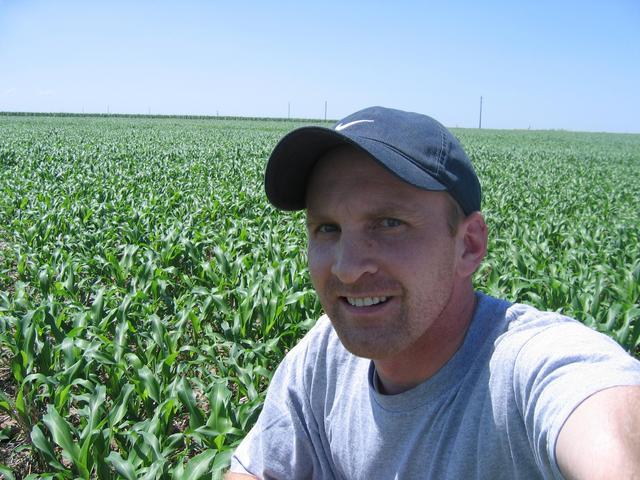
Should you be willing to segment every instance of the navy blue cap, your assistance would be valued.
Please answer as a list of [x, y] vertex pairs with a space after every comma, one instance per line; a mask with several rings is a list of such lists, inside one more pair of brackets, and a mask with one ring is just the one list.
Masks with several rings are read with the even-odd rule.
[[284, 136], [273, 150], [267, 165], [265, 177], [265, 188], [268, 199], [276, 207], [283, 210], [300, 210], [305, 208], [306, 187], [311, 172], [317, 160], [330, 150], [341, 145], [352, 145], [368, 154], [380, 164], [402, 180], [419, 188], [434, 191], [447, 191], [458, 203], [466, 215], [479, 210], [481, 202], [481, 188], [473, 166], [458, 140], [442, 125], [432, 118], [421, 114], [380, 107], [370, 107], [348, 116], [330, 128], [312, 126], [299, 128]]

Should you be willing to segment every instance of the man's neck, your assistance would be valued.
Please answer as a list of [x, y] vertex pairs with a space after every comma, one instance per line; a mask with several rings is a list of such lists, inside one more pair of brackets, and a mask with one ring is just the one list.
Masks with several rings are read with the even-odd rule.
[[457, 351], [463, 342], [474, 313], [477, 300], [471, 286], [461, 300], [456, 301], [456, 307], [446, 309], [441, 316], [422, 337], [407, 349], [392, 357], [374, 361], [382, 393], [392, 395], [404, 392], [423, 382], [437, 373]]

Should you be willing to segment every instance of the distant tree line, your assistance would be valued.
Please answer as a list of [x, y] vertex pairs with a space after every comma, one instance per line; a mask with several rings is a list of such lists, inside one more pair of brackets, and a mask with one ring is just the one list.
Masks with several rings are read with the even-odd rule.
[[[0, 111], [0, 116], [27, 116], [50, 117], [92, 117], [115, 118], [152, 118], [175, 119], [185, 119], [208, 120], [214, 119], [223, 120], [244, 120], [267, 121], [300, 122], [324, 122], [324, 120], [307, 118], [291, 118], [269, 117], [252, 117], [230, 116], [206, 115], [167, 115], [155, 114], [151, 115], [143, 114], [102, 113], [79, 113], [57, 112], [10, 112]], [[333, 120], [325, 120], [328, 122], [333, 122]]]

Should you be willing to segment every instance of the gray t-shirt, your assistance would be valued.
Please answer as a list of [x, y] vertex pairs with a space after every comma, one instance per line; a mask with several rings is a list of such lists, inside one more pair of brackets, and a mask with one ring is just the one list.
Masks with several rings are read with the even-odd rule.
[[231, 471], [254, 474], [260, 478], [301, 479], [509, 479], [562, 478], [555, 459], [555, 445], [559, 431], [573, 409], [593, 393], [612, 386], [640, 384], [640, 365], [612, 340], [567, 317], [478, 294], [478, 304], [463, 344], [451, 359], [433, 376], [411, 390], [395, 395], [382, 395], [376, 389], [376, 374], [372, 361], [352, 355], [342, 346], [327, 317], [322, 317], [316, 325], [286, 357], [273, 377], [261, 415], [232, 458]]

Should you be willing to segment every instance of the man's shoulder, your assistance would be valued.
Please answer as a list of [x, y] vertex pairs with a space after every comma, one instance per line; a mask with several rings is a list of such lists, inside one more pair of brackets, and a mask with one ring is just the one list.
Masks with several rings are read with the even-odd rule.
[[611, 338], [588, 327], [578, 320], [561, 312], [541, 310], [530, 305], [518, 303], [513, 303], [506, 312], [507, 326], [506, 336], [515, 337], [522, 337], [526, 342], [545, 341], [551, 338], [571, 341], [575, 339], [602, 342], [613, 345], [618, 345]]
[[477, 292], [478, 300], [479, 298], [477, 315], [484, 317], [491, 317], [491, 322], [502, 321], [506, 331], [517, 331], [525, 329], [543, 328], [564, 323], [581, 324], [578, 321], [559, 312], [548, 311], [539, 309], [529, 304], [513, 302], [503, 299], [494, 297], [481, 292]]
[[484, 333], [488, 333], [489, 328], [493, 328], [497, 337], [495, 342], [499, 343], [507, 339], [513, 339], [520, 336], [524, 337], [533, 336], [547, 329], [562, 328], [571, 328], [586, 331], [592, 331], [577, 320], [559, 312], [541, 310], [533, 306], [522, 303], [515, 303], [479, 292], [476, 292], [479, 300], [475, 319], [480, 323]]
[[615, 362], [637, 370], [638, 362], [632, 357], [612, 338], [585, 325], [579, 321], [560, 312], [546, 311], [524, 304], [513, 304], [506, 310], [506, 330], [495, 340], [496, 356], [502, 359], [509, 357], [509, 362], [516, 370], [542, 368], [546, 371], [570, 365], [590, 364], [601, 362]]
[[503, 366], [510, 365], [514, 367], [522, 360], [544, 363], [557, 358], [571, 357], [575, 360], [584, 359], [603, 351], [609, 352], [613, 355], [629, 356], [613, 339], [586, 326], [579, 321], [560, 312], [542, 310], [527, 304], [519, 303], [512, 303], [479, 293], [477, 336], [492, 344], [492, 362]]

